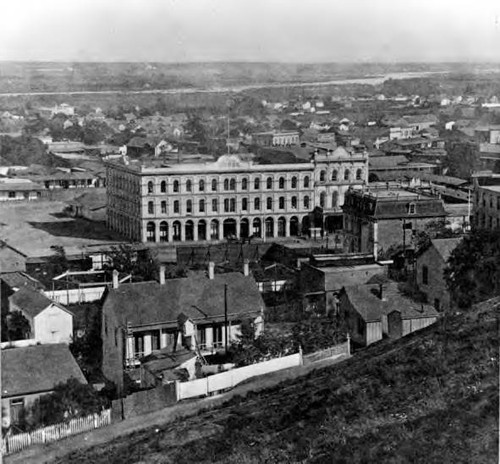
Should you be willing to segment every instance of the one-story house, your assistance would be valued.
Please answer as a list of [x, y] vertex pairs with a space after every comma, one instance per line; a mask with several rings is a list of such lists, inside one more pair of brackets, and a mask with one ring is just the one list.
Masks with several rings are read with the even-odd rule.
[[49, 299], [41, 292], [29, 287], [24, 287], [9, 297], [9, 311], [20, 311], [28, 321], [31, 329], [30, 338], [42, 343], [64, 343], [69, 344], [73, 336], [73, 314], [62, 305]]
[[125, 367], [132, 369], [139, 366], [145, 357], [166, 348], [173, 352], [183, 348], [198, 352], [209, 352], [225, 347], [240, 334], [240, 325], [243, 320], [250, 319], [254, 322], [257, 334], [263, 330], [263, 319], [264, 303], [260, 292], [253, 276], [235, 272], [220, 274], [214, 274], [214, 263], [209, 263], [208, 276], [201, 274], [193, 274], [185, 278], [165, 279], [164, 268], [160, 269], [160, 281], [119, 284], [116, 275], [113, 279], [113, 288], [109, 289], [105, 296], [102, 313], [103, 374], [117, 385], [119, 392], [123, 384], [123, 373]]
[[1, 374], [2, 388], [1, 392], [2, 406], [2, 427], [7, 428], [12, 424], [18, 422], [22, 415], [22, 411], [30, 405], [41, 396], [51, 393], [57, 384], [67, 382], [71, 377], [83, 384], [88, 383], [66, 344], [49, 344], [47, 345], [37, 345], [20, 348], [10, 348], [1, 350], [2, 364]]
[[361, 285], [344, 287], [339, 296], [339, 312], [346, 322], [352, 341], [360, 345], [366, 346], [381, 340], [385, 336], [392, 338], [398, 338], [433, 324], [437, 321], [439, 314], [433, 307], [427, 304], [416, 302], [400, 290], [397, 283], [393, 282], [387, 284], [371, 285]]

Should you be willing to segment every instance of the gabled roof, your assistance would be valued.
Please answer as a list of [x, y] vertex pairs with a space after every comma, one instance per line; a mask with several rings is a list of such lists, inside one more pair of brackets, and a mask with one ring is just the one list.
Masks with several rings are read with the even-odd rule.
[[379, 298], [380, 285], [364, 285], [344, 287], [344, 291], [352, 305], [365, 322], [376, 322], [381, 321], [382, 316], [387, 315], [394, 311], [398, 311], [401, 315], [401, 319], [415, 319], [433, 317], [438, 317], [439, 315], [435, 308], [430, 305], [417, 302], [405, 295], [400, 291], [397, 283], [393, 282], [383, 285], [383, 299]]
[[35, 317], [52, 304], [54, 304], [68, 312], [68, 310], [57, 303], [55, 303], [44, 295], [44, 294], [29, 287], [24, 287], [9, 297], [9, 300], [22, 310], [26, 314], [33, 318]]
[[73, 378], [84, 384], [88, 383], [66, 344], [48, 344], [19, 348], [2, 349], [1, 353], [2, 361], [1, 379], [2, 383], [1, 397], [20, 396], [40, 392], [47, 392], [53, 390], [56, 384], [61, 383]]
[[432, 245], [441, 256], [446, 263], [450, 256], [453, 251], [458, 245], [462, 240], [461, 238], [446, 238], [442, 239], [434, 239], [430, 241]]
[[1, 280], [12, 289], [16, 288], [19, 289], [26, 287], [37, 289], [44, 289], [44, 285], [36, 279], [23, 272], [18, 271], [14, 272], [9, 272], [0, 274], [0, 280]]
[[117, 289], [110, 289], [103, 306], [103, 311], [114, 310], [122, 325], [141, 326], [159, 324], [171, 324], [176, 326], [178, 318], [181, 314], [195, 321], [215, 321], [224, 319], [224, 287], [227, 283], [227, 294], [228, 314], [230, 319], [241, 318], [261, 311], [263, 307], [263, 300], [253, 276], [245, 277], [242, 273], [232, 272], [224, 274], [216, 274], [213, 280], [201, 275], [193, 275], [187, 278], [169, 279], [162, 285], [157, 282], [148, 282], [125, 284], [120, 285]]

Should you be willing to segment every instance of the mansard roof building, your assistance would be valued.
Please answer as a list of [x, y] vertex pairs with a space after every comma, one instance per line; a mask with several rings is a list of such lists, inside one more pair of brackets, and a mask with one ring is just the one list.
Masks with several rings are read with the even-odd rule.
[[[111, 161], [107, 163], [107, 194], [108, 198], [107, 223], [109, 228], [120, 233], [129, 239], [141, 242], [163, 242], [216, 241], [225, 238], [247, 238], [251, 236], [265, 238], [294, 236], [309, 232], [310, 227], [333, 229], [342, 227], [342, 206], [345, 192], [352, 186], [360, 186], [366, 184], [368, 177], [368, 157], [367, 153], [339, 147], [323, 154], [315, 153], [310, 161], [285, 164], [258, 164], [252, 161], [243, 161], [238, 155], [224, 155], [214, 162], [186, 163], [167, 163], [161, 160], [151, 160], [147, 162]], [[311, 224], [315, 216], [311, 214], [316, 207], [323, 209], [323, 224]]]

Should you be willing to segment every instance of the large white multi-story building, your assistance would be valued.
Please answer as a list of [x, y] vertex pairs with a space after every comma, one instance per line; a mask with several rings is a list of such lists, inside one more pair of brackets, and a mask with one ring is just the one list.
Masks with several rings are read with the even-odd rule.
[[[120, 233], [131, 240], [146, 242], [214, 241], [226, 238], [247, 238], [251, 236], [265, 238], [296, 236], [308, 232], [311, 227], [330, 230], [342, 227], [342, 205], [345, 192], [352, 186], [366, 184], [368, 177], [368, 155], [340, 147], [324, 154], [316, 153], [310, 162], [287, 164], [258, 164], [241, 160], [237, 155], [225, 155], [211, 163], [169, 164], [157, 160], [146, 163], [115, 161], [107, 163], [107, 193], [108, 197], [107, 222], [109, 228]], [[311, 214], [317, 206], [323, 214]]]

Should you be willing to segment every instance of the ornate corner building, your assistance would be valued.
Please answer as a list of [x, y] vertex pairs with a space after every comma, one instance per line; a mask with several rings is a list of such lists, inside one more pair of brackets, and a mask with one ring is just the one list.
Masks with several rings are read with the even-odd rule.
[[[324, 154], [315, 153], [311, 161], [291, 164], [258, 164], [241, 160], [237, 155], [223, 155], [216, 162], [194, 163], [167, 163], [161, 160], [152, 160], [146, 163], [138, 162], [111, 161], [107, 163], [107, 224], [109, 228], [134, 241], [145, 242], [166, 242], [215, 241], [227, 238], [246, 238], [253, 237], [268, 238], [296, 236], [309, 233], [310, 228], [314, 227], [329, 231], [342, 228], [342, 206], [345, 193], [351, 186], [362, 186], [368, 182], [368, 154], [339, 147]], [[317, 224], [317, 215], [311, 214], [318, 207], [321, 213], [321, 224]]]

